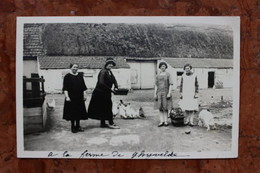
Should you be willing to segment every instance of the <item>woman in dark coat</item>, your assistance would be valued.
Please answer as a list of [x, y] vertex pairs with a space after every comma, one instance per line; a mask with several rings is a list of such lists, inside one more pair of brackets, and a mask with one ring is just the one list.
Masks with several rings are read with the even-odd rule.
[[87, 114], [85, 104], [84, 91], [88, 89], [87, 88], [84, 81], [83, 76], [77, 72], [79, 67], [78, 64], [70, 64], [70, 68], [71, 72], [65, 75], [63, 83], [63, 90], [65, 95], [65, 99], [63, 115], [63, 119], [68, 120], [66, 121], [71, 121], [71, 131], [74, 133], [85, 131], [80, 127], [80, 120], [84, 120], [87, 119]]
[[[101, 124], [100, 127], [106, 127], [114, 129], [119, 129], [119, 127], [118, 126], [114, 124], [113, 119], [112, 107], [111, 92], [115, 92], [116, 91], [112, 90], [112, 86], [114, 85], [115, 90], [118, 89], [118, 85], [116, 80], [111, 70], [112, 67], [116, 65], [115, 61], [111, 58], [107, 58], [104, 68], [99, 72], [98, 79], [96, 86], [92, 94], [92, 97], [89, 104], [88, 111], [88, 117], [94, 119], [101, 120]], [[105, 120], [109, 120], [109, 124], [105, 124]]]

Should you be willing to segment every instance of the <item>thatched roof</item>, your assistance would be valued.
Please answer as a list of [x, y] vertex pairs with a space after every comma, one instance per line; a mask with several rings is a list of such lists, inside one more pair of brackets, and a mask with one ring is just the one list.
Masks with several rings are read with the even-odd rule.
[[[79, 64], [80, 68], [95, 69], [100, 69], [104, 67], [107, 57], [103, 56], [102, 57], [84, 56], [40, 56], [39, 59], [40, 68], [43, 69], [68, 69], [70, 64], [71, 63], [75, 63]], [[130, 66], [128, 65], [123, 57], [114, 57], [116, 64], [115, 68], [130, 68]]]
[[187, 65], [187, 63], [191, 64], [193, 68], [233, 68], [233, 60], [231, 59], [210, 59], [192, 58], [161, 58], [164, 60], [170, 65], [174, 68], [183, 68], [186, 63]]
[[201, 26], [175, 25], [151, 24], [86, 24], [55, 24], [46, 24], [45, 28], [42, 33], [42, 38], [44, 46], [47, 55], [56, 56], [73, 56], [77, 55], [88, 56], [116, 56], [139, 57], [163, 57], [206, 58], [218, 58], [233, 59], [233, 39], [232, 32], [230, 29], [219, 26]]

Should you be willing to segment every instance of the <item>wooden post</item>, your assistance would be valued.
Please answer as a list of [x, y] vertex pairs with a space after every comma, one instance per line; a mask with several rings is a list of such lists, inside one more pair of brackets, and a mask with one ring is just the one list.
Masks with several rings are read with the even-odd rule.
[[[32, 97], [35, 98], [40, 97], [40, 86], [38, 81], [32, 81]], [[31, 76], [33, 78], [39, 78], [39, 75], [36, 73], [32, 73]]]
[[42, 75], [41, 77], [41, 82], [42, 92], [45, 93], [44, 84], [45, 81]]

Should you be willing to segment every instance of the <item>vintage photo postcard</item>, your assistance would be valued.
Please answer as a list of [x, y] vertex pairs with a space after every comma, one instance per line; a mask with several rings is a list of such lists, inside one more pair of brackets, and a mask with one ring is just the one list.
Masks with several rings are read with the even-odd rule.
[[240, 17], [120, 17], [17, 17], [16, 87], [17, 119], [17, 158], [57, 158], [90, 159], [183, 159], [206, 158], [236, 158], [238, 154], [239, 108], [240, 26]]

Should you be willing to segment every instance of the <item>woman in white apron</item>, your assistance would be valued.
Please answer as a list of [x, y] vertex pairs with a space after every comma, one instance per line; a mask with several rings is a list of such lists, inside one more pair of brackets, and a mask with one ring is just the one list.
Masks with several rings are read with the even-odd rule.
[[181, 108], [184, 112], [184, 124], [187, 125], [193, 126], [194, 125], [193, 118], [194, 120], [195, 111], [199, 110], [198, 109], [198, 84], [196, 75], [191, 71], [192, 67], [190, 64], [186, 64], [184, 67], [185, 73], [182, 75], [180, 89], [181, 96], [181, 100], [179, 103], [179, 104]]

